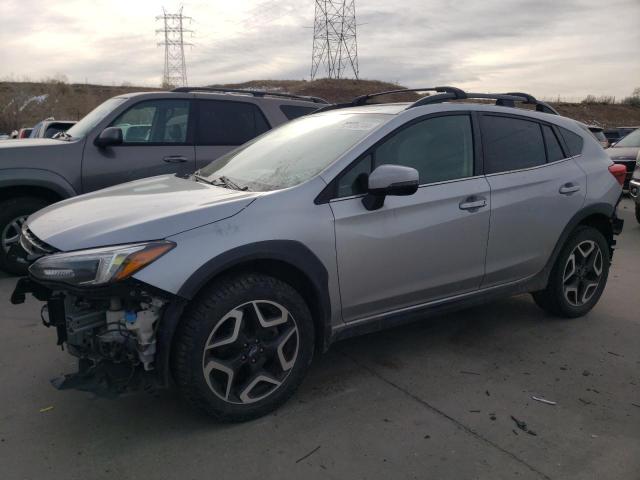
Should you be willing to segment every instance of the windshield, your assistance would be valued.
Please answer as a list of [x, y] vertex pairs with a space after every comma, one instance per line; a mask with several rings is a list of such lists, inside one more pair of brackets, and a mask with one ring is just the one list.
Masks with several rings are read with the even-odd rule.
[[245, 187], [253, 191], [269, 191], [295, 186], [315, 176], [350, 148], [389, 118], [386, 114], [330, 113], [307, 116], [290, 122], [255, 139], [200, 170], [197, 175], [211, 181], [221, 178], [230, 180], [235, 184]]
[[614, 147], [640, 147], [640, 129], [637, 129], [626, 136], [617, 143]]
[[125, 98], [119, 98], [115, 97], [107, 100], [91, 111], [66, 132], [67, 134], [74, 138], [82, 138], [88, 134], [92, 129], [112, 111], [126, 100]]

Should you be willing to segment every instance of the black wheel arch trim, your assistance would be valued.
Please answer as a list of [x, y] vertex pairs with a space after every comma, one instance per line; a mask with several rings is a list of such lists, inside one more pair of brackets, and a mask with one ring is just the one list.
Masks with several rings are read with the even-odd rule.
[[[594, 215], [602, 215], [608, 218], [612, 223], [612, 232], [615, 236], [616, 232], [615, 224], [618, 217], [615, 216], [616, 206], [606, 203], [596, 203], [583, 208], [574, 215], [565, 227], [557, 241], [553, 251], [542, 271], [537, 276], [543, 285], [539, 288], [544, 288], [548, 281], [549, 276], [559, 254], [571, 234], [575, 229], [579, 225], [588, 218]], [[606, 239], [610, 243], [611, 253], [615, 244], [615, 239]]]
[[205, 285], [219, 275], [236, 267], [256, 261], [277, 261], [285, 263], [301, 272], [309, 281], [317, 302], [315, 315], [320, 322], [318, 329], [317, 347], [323, 351], [328, 348], [331, 336], [331, 304], [328, 287], [328, 273], [326, 267], [312, 251], [300, 242], [289, 240], [270, 240], [253, 243], [232, 249], [208, 261], [195, 271], [184, 283], [173, 300], [165, 309], [158, 334], [158, 350], [156, 358], [156, 372], [159, 383], [163, 386], [168, 386], [170, 379], [170, 361], [173, 338], [185, 307]]

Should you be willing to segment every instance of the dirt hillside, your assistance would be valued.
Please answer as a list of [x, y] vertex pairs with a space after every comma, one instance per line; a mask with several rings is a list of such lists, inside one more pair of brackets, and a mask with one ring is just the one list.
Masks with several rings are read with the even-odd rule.
[[[79, 119], [100, 103], [113, 96], [136, 91], [153, 91], [158, 89], [130, 86], [110, 86], [83, 84], [70, 84], [55, 81], [44, 83], [18, 82], [0, 82], [0, 132], [8, 132], [14, 129], [33, 125], [44, 118], [50, 117], [75, 120]], [[259, 80], [235, 84], [217, 85], [232, 88], [249, 88], [270, 90], [303, 95], [319, 96], [331, 102], [347, 101], [359, 95], [380, 91], [404, 88], [395, 84], [370, 80], [339, 80], [321, 79], [313, 81], [279, 80]], [[552, 103], [562, 114], [589, 124], [596, 124], [606, 127], [633, 125], [640, 125], [640, 108], [626, 105], [591, 105], [562, 103], [556, 104]], [[419, 97], [410, 93], [388, 97], [383, 97], [382, 101], [410, 101]]]

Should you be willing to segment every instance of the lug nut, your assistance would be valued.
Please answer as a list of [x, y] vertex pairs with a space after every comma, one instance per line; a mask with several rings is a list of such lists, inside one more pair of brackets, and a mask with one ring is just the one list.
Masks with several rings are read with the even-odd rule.
[[264, 348], [260, 348], [259, 351], [261, 353], [265, 352], [264, 351]]
[[256, 363], [256, 359], [255, 358], [251, 360], [253, 362], [251, 363]]
[[242, 358], [243, 361], [246, 360], [247, 356], [246, 358], [246, 355], [243, 355]]
[[255, 341], [255, 344], [259, 344], [259, 340], [257, 338]]
[[248, 344], [246, 343], [244, 343], [243, 347], [246, 348], [248, 347]]

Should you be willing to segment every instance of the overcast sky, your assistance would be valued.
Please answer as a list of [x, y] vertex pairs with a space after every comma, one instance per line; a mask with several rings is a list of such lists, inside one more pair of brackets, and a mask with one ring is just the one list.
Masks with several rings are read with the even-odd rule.
[[[526, 91], [541, 97], [581, 98], [587, 94], [625, 96], [640, 85], [640, 0], [401, 0], [357, 0], [360, 77], [397, 82], [407, 86], [454, 85], [479, 91]], [[163, 50], [155, 44], [162, 39], [154, 31], [162, 25], [154, 20], [164, 5], [170, 12], [181, 4], [172, 0], [2, 0], [0, 15], [0, 78], [34, 79], [63, 74], [71, 81], [110, 84], [160, 85], [163, 66]], [[182, 2], [185, 14], [193, 17], [193, 45], [186, 52], [190, 85], [237, 82], [255, 79], [309, 79], [314, 8], [314, 0], [189, 0]]]

